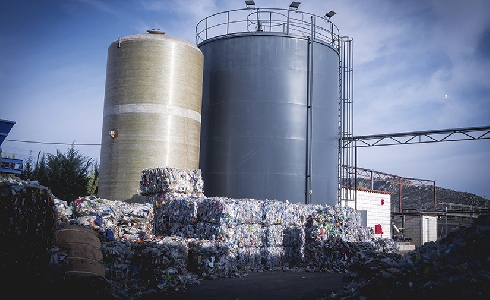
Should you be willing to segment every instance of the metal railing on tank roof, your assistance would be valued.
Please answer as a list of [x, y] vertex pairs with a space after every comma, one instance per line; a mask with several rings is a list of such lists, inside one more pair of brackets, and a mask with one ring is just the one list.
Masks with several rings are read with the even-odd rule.
[[327, 16], [321, 17], [313, 14], [291, 9], [271, 8], [253, 8], [252, 7], [226, 11], [214, 14], [203, 19], [196, 25], [196, 44], [198, 45], [207, 40], [212, 38], [234, 34], [257, 32], [273, 33], [305, 37], [328, 44], [334, 49], [338, 51], [340, 47], [340, 40], [338, 27], [330, 21]]

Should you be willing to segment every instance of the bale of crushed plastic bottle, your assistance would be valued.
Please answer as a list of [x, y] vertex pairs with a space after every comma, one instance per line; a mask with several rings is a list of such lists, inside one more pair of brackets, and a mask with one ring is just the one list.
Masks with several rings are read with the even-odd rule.
[[103, 256], [101, 250], [101, 242], [96, 232], [92, 229], [74, 225], [70, 225], [61, 228], [57, 231], [55, 241], [56, 246], [60, 249], [60, 252], [65, 253], [67, 256], [63, 265], [64, 268], [65, 276], [100, 276], [105, 277], [105, 270], [102, 264]]

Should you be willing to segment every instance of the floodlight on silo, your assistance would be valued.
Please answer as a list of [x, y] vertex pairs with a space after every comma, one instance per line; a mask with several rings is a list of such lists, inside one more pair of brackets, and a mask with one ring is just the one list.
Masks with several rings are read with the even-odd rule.
[[252, 8], [250, 7], [255, 6], [255, 2], [252, 0], [249, 0], [245, 1], [245, 3], [247, 7], [248, 8]]
[[297, 2], [293, 1], [290, 5], [289, 8], [292, 9], [296, 9], [296, 10], [298, 9], [300, 4], [301, 4], [301, 2]]
[[324, 15], [326, 16], [324, 17], [327, 17], [329, 19], [335, 15], [337, 13], [334, 11], [330, 11]]

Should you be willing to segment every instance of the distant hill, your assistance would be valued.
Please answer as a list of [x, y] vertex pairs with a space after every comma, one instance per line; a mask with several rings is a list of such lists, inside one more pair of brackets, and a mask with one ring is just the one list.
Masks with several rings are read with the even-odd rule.
[[[471, 193], [466, 192], [462, 192], [440, 187], [436, 187], [437, 210], [444, 211], [446, 206], [450, 209], [464, 210], [477, 209], [488, 209], [489, 200]], [[416, 185], [402, 184], [402, 207], [404, 210], [409, 209], [420, 211], [434, 211], [434, 190], [433, 186]], [[373, 184], [373, 189], [376, 190], [391, 192], [391, 212], [399, 212], [399, 182], [384, 180], [375, 180]], [[369, 179], [357, 178], [358, 187], [371, 188], [371, 182]]]

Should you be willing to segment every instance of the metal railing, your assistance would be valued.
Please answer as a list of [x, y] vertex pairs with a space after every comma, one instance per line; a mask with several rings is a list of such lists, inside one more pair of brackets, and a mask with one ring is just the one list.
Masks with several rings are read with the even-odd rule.
[[336, 25], [331, 22], [329, 18], [291, 9], [271, 8], [244, 8], [240, 9], [226, 11], [214, 14], [203, 19], [196, 25], [196, 44], [198, 45], [207, 40], [217, 37], [231, 34], [235, 34], [255, 32], [266, 32], [305, 37], [328, 44], [334, 49], [339, 51], [340, 45], [339, 31]]
[[456, 128], [437, 130], [418, 131], [395, 133], [345, 137], [343, 138], [345, 146], [347, 147], [349, 143], [354, 143], [354, 147], [367, 147], [380, 146], [401, 145], [421, 143], [429, 143], [453, 141], [474, 140], [486, 140], [490, 139], [490, 126], [483, 126], [479, 127]]

